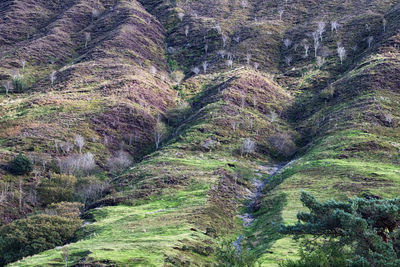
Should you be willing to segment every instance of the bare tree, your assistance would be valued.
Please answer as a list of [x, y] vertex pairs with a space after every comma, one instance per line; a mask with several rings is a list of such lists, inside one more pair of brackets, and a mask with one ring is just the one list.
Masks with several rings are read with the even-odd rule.
[[304, 43], [303, 46], [305, 50], [305, 53], [303, 57], [306, 58], [308, 57], [310, 45], [308, 43]]
[[56, 74], [57, 72], [56, 71], [52, 71], [51, 75], [50, 73], [50, 79], [52, 87], [53, 86], [56, 79]]
[[216, 25], [216, 27], [215, 25], [213, 29], [215, 29], [216, 30], [218, 34], [222, 34], [222, 29], [220, 25]]
[[315, 57], [317, 57], [318, 50], [320, 46], [319, 35], [318, 37], [318, 32], [313, 32], [314, 46]]
[[288, 55], [290, 56], [286, 56], [285, 59], [285, 61], [288, 67], [289, 65], [290, 67], [293, 58], [291, 57], [293, 56]]
[[322, 67], [325, 62], [325, 59], [323, 57], [317, 56], [316, 60], [317, 64], [318, 67]]
[[84, 138], [80, 135], [76, 135], [74, 140], [74, 144], [78, 147], [80, 155], [82, 153], [82, 149], [85, 143], [85, 142]]
[[371, 45], [374, 39], [374, 37], [373, 36], [369, 36], [367, 39], [368, 44], [368, 48], [371, 48]]
[[382, 21], [383, 27], [383, 31], [386, 32], [387, 21], [384, 17]]
[[156, 125], [155, 123], [154, 130], [154, 141], [155, 139], [156, 150], [158, 150], [160, 144], [163, 138], [165, 131], [164, 125], [162, 124], [160, 115], [158, 115]]
[[24, 70], [27, 62], [25, 61], [27, 60], [22, 59], [21, 61], [22, 69]]
[[185, 15], [185, 14], [181, 12], [180, 11], [177, 15], [180, 21], [182, 22]]
[[287, 37], [284, 41], [284, 44], [287, 50], [292, 44], [292, 41], [289, 39]]
[[246, 59], [247, 65], [250, 65], [251, 56], [252, 55], [248, 53], [247, 55], [246, 53]]
[[246, 156], [247, 156], [252, 153], [254, 153], [256, 146], [256, 142], [249, 138], [247, 138], [243, 141], [241, 151], [241, 155], [246, 154]]
[[331, 24], [331, 32], [335, 31], [336, 34], [339, 26], [339, 25], [337, 21], [332, 21]]
[[317, 32], [320, 38], [321, 42], [322, 42], [323, 33], [325, 32], [326, 24], [325, 22], [321, 21], [319, 22], [318, 23], [318, 27]]
[[345, 60], [346, 55], [346, 51], [344, 47], [341, 46], [337, 48], [337, 52], [340, 59], [342, 65], [344, 58]]
[[224, 59], [226, 54], [226, 51], [224, 50], [220, 50], [216, 53], [220, 56], [221, 56], [222, 59]]
[[68, 265], [69, 251], [68, 247], [64, 246], [62, 249], [62, 250], [61, 254], [65, 262], [65, 267], [68, 267]]
[[228, 41], [228, 36], [227, 36], [224, 34], [222, 34], [223, 47], [227, 46], [226, 45], [227, 39]]
[[208, 64], [207, 61], [204, 61], [202, 64], [203, 69], [204, 73], [207, 73]]
[[232, 69], [233, 65], [233, 60], [227, 60], [226, 63], [227, 66]]
[[11, 81], [7, 81], [3, 83], [3, 88], [4, 86], [6, 93], [6, 95], [7, 97], [9, 92], [12, 88], [12, 83]]
[[283, 20], [282, 19], [284, 13], [284, 10], [283, 9], [279, 9], [278, 13], [279, 11], [279, 20]]
[[206, 53], [208, 53], [208, 47], [209, 49], [208, 43], [206, 43], [204, 48]]
[[200, 73], [200, 69], [197, 67], [193, 67], [192, 70], [193, 74], [194, 72], [196, 76], [197, 75]]
[[122, 150], [121, 150], [117, 152], [117, 153], [114, 157], [110, 158], [107, 160], [107, 164], [108, 168], [112, 171], [115, 171], [122, 170], [128, 167], [132, 164], [132, 159], [129, 153], [126, 152]]
[[190, 27], [189, 29], [189, 25], [185, 25], [185, 36], [188, 37], [189, 31]]
[[254, 62], [254, 66], [255, 70], [258, 70], [259, 66], [259, 63], [258, 62]]
[[91, 33], [89, 32], [85, 32], [85, 48], [87, 48], [88, 43], [91, 39]]
[[97, 9], [92, 9], [92, 19], [97, 19], [100, 15], [100, 11]]
[[248, 1], [246, 0], [242, 0], [241, 3], [242, 8], [244, 9], [248, 7]]

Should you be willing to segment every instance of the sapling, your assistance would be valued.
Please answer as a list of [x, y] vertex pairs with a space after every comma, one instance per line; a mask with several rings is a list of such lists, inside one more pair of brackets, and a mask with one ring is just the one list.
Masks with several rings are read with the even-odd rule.
[[251, 58], [251, 54], [247, 53], [249, 54], [246, 54], [246, 60], [248, 66], [250, 63]]
[[203, 69], [204, 73], [207, 73], [208, 64], [207, 61], [204, 61], [202, 64]]
[[189, 25], [186, 25], [185, 28], [185, 36], [188, 37], [189, 31]]
[[197, 75], [200, 73], [200, 69], [197, 67], [193, 67], [192, 70], [193, 74], [194, 72], [196, 76]]
[[374, 39], [374, 37], [373, 36], [369, 36], [367, 39], [368, 44], [368, 48], [371, 48], [371, 45]]
[[305, 52], [304, 58], [307, 58], [308, 56], [310, 45], [308, 43], [304, 43], [303, 48], [304, 46]]
[[51, 85], [54, 85], [54, 83], [56, 79], [56, 71], [52, 71], [52, 74], [51, 72], [50, 77]]
[[223, 47], [227, 46], [226, 45], [226, 44], [228, 37], [226, 35], [222, 34]]
[[346, 51], [344, 47], [341, 46], [337, 48], [337, 52], [340, 59], [342, 65], [344, 58], [345, 60], [346, 55]]
[[292, 42], [290, 39], [286, 38], [284, 41], [284, 44], [287, 50], [290, 46], [291, 46]]
[[91, 39], [91, 33], [87, 32], [85, 32], [85, 48], [87, 48], [88, 43]]
[[317, 32], [319, 35], [321, 42], [322, 42], [323, 33], [325, 32], [326, 23], [322, 21], [321, 20], [318, 24], [318, 28]]
[[74, 140], [74, 144], [78, 147], [80, 155], [82, 153], [82, 149], [85, 143], [85, 142], [84, 138], [80, 135], [76, 135]]
[[232, 69], [233, 65], [233, 60], [227, 60], [226, 63], [226, 65]]
[[387, 21], [384, 17], [382, 21], [383, 25], [383, 31], [386, 32]]
[[336, 34], [339, 26], [339, 25], [337, 21], [332, 21], [331, 24], [331, 32], [335, 31]]
[[279, 9], [279, 18], [281, 21], [284, 13], [284, 10], [283, 9]]
[[285, 59], [286, 64], [289, 66], [290, 66], [293, 58], [291, 57], [293, 56], [286, 56]]
[[255, 62], [254, 65], [255, 70], [258, 70], [259, 66], [259, 63]]
[[24, 71], [26, 64], [26, 60], [22, 59], [21, 62], [22, 68]]
[[178, 17], [181, 22], [182, 22], [185, 15], [185, 14], [181, 12], [177, 14]]

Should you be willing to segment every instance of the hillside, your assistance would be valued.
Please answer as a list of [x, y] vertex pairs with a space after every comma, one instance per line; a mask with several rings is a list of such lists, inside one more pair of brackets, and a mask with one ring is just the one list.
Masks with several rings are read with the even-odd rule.
[[[278, 233], [278, 223], [296, 223], [296, 213], [303, 208], [298, 196], [303, 188], [320, 199], [344, 199], [351, 196], [388, 198], [397, 197], [400, 179], [400, 2], [392, 0], [313, 1], [309, 0], [162, 1], [110, 0], [7, 0], [0, 3], [0, 191], [0, 228], [43, 214], [55, 217], [64, 217], [58, 210], [54, 215], [52, 203], [82, 202], [80, 227], [73, 237], [40, 250], [0, 263], [12, 266], [64, 266], [64, 255], [68, 249], [68, 266], [212, 266], [217, 262], [220, 242], [235, 242], [236, 248], [249, 248], [265, 266], [276, 266], [284, 260], [297, 257], [298, 243]], [[10, 172], [9, 164], [19, 153], [32, 160], [32, 171], [20, 175]]]

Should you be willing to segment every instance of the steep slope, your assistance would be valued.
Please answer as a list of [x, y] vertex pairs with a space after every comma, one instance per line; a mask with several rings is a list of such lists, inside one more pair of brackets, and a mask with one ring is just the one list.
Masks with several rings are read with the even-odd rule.
[[[16, 0], [4, 2], [0, 8], [4, 18], [1, 22], [1, 63], [0, 76], [3, 80], [20, 79], [27, 85], [24, 92], [0, 96], [1, 105], [0, 158], [4, 163], [20, 151], [35, 159], [39, 179], [29, 176], [23, 177], [27, 193], [32, 185], [50, 177], [52, 171], [60, 171], [56, 163], [78, 153], [78, 147], [65, 151], [66, 143], [73, 144], [76, 133], [85, 137], [84, 151], [95, 154], [98, 169], [95, 175], [111, 182], [109, 193], [87, 204], [84, 217], [89, 222], [78, 231], [77, 240], [68, 245], [70, 265], [145, 266], [212, 266], [217, 260], [218, 242], [237, 238], [263, 261], [263, 266], [277, 266], [280, 261], [297, 256], [297, 245], [289, 238], [282, 238], [277, 231], [276, 224], [294, 222], [297, 211], [302, 208], [298, 199], [301, 188], [312, 192], [320, 199], [365, 196], [392, 197], [397, 195], [400, 181], [399, 110], [399, 46], [400, 4], [395, 1], [274, 1], [249, 0], [237, 1], [132, 1], [56, 1], [50, 3]], [[2, 202], [3, 222], [9, 222], [39, 206], [27, 197], [23, 209], [18, 208], [17, 193]], [[16, 262], [13, 266], [64, 265], [60, 247]], [[118, 174], [107, 173], [109, 160], [117, 150], [127, 151], [140, 162]], [[18, 191], [18, 178], [3, 172], [2, 181], [12, 181], [11, 190]], [[239, 216], [247, 210], [256, 221], [244, 225]], [[261, 194], [256, 194], [261, 179], [266, 184]], [[346, 50], [341, 61], [338, 55], [338, 46]], [[154, 152], [154, 143], [162, 140], [161, 148]], [[53, 70], [57, 71], [53, 83], [49, 77]], [[282, 169], [271, 177], [272, 172], [283, 165]], [[31, 8], [40, 9], [39, 16]]]

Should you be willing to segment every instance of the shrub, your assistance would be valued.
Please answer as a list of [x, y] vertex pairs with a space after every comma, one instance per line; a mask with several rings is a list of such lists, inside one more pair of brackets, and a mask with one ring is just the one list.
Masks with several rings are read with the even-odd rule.
[[50, 179], [43, 179], [37, 190], [38, 192], [39, 199], [43, 204], [47, 205], [53, 203], [64, 201], [72, 201], [74, 196], [74, 187], [76, 182], [76, 178], [72, 175], [58, 174], [52, 174]]
[[217, 249], [216, 254], [218, 261], [216, 265], [218, 267], [223, 267], [227, 266], [234, 267], [252, 267], [261, 266], [261, 264], [257, 261], [257, 257], [247, 249], [240, 249], [240, 251], [234, 246], [232, 241], [223, 241]]
[[49, 215], [55, 215], [68, 218], [74, 218], [78, 219], [80, 215], [80, 209], [83, 208], [83, 204], [78, 202], [60, 202], [58, 203], [54, 203], [48, 206], [46, 209], [45, 213]]
[[18, 75], [14, 77], [12, 81], [13, 89], [14, 93], [21, 93], [25, 92], [28, 88], [29, 87], [25, 78], [21, 75]]
[[74, 218], [67, 218], [59, 216], [41, 215], [36, 215], [23, 219], [17, 220], [7, 225], [0, 227], [0, 265], [3, 266], [8, 263], [15, 261], [24, 257], [32, 255], [64, 244], [73, 238], [76, 231], [81, 226], [81, 220]]
[[25, 156], [20, 153], [20, 154], [11, 161], [8, 167], [9, 171], [13, 174], [17, 175], [21, 175], [26, 174], [32, 171], [33, 168], [31, 160]]

